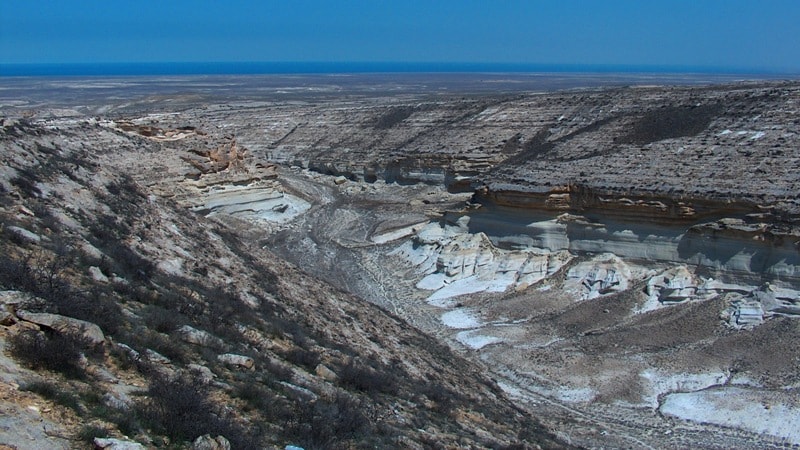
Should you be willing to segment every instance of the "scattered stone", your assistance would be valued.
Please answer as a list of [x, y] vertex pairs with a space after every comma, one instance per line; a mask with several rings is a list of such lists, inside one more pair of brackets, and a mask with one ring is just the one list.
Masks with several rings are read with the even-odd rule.
[[346, 177], [342, 176], [339, 176], [334, 179], [334, 182], [336, 185], [340, 185], [344, 184], [348, 181]]
[[187, 366], [188, 369], [195, 374], [200, 381], [204, 384], [208, 384], [212, 382], [216, 376], [208, 367], [201, 365], [192, 363]]
[[165, 356], [151, 349], [145, 349], [145, 356], [148, 360], [152, 362], [156, 362], [162, 364], [171, 364], [171, 360]]
[[132, 441], [128, 441], [112, 438], [94, 438], [94, 444], [96, 449], [111, 450], [145, 450], [145, 447], [140, 443]]
[[231, 443], [223, 436], [212, 437], [208, 434], [196, 438], [192, 445], [191, 450], [231, 450]]
[[95, 266], [91, 266], [88, 270], [93, 280], [104, 283], [108, 283], [109, 281], [108, 277], [101, 271], [101, 269]]
[[218, 355], [217, 358], [222, 363], [233, 366], [241, 367], [249, 370], [254, 368], [255, 361], [251, 358], [246, 356], [228, 353]]
[[196, 329], [188, 325], [184, 325], [177, 330], [178, 334], [183, 341], [189, 343], [205, 347], [221, 347], [225, 344], [222, 340], [205, 331]]
[[315, 369], [315, 374], [327, 381], [333, 382], [338, 380], [338, 375], [326, 366], [322, 364], [318, 364]]

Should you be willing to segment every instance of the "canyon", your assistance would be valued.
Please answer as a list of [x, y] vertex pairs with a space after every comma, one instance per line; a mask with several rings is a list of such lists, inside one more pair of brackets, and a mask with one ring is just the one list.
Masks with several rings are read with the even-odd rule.
[[[123, 174], [145, 194], [152, 214], [170, 207], [196, 218], [200, 231], [215, 223], [247, 242], [259, 264], [272, 264], [271, 273], [301, 282], [323, 297], [307, 300], [325, 305], [327, 296], [349, 295], [377, 309], [340, 322], [315, 316], [323, 306], [297, 307], [319, 324], [349, 328], [348, 336], [368, 328], [377, 347], [392, 348], [394, 358], [429, 361], [414, 348], [397, 347], [397, 329], [430, 336], [472, 365], [467, 377], [484, 376], [498, 389], [497, 401], [519, 408], [556, 436], [542, 446], [653, 448], [781, 448], [800, 444], [800, 258], [800, 84], [791, 80], [661, 85], [645, 84], [586, 86], [541, 92], [518, 89], [442, 91], [415, 87], [398, 90], [329, 89], [332, 81], [324, 79], [321, 90], [283, 96], [271, 90], [257, 98], [220, 98], [208, 93], [137, 95], [119, 102], [95, 97], [90, 102], [54, 105], [7, 102], [2, 107], [6, 166], [0, 174], [6, 194], [22, 189], [17, 181], [42, 153], [84, 152], [98, 168], [94, 186]], [[140, 238], [136, 248], [161, 273], [190, 279], [211, 258], [194, 239], [218, 239], [219, 231], [190, 239], [188, 227], [166, 228], [161, 239]], [[56, 216], [66, 225], [95, 201], [65, 176], [52, 183], [35, 183], [41, 197], [69, 191], [69, 206]], [[259, 273], [253, 267], [238, 274], [212, 269], [203, 276], [238, 291], [242, 300], [263, 296], [247, 286]], [[19, 220], [8, 219], [4, 229], [30, 245], [42, 237]], [[522, 431], [510, 426], [483, 429], [505, 436]], [[457, 370], [447, 369], [449, 386], [459, 385]], [[406, 373], [421, 373], [420, 361]]]

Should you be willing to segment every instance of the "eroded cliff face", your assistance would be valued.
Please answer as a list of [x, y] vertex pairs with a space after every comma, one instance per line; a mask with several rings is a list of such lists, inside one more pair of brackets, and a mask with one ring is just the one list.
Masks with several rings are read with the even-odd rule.
[[775, 205], [760, 205], [745, 201], [718, 201], [707, 199], [676, 199], [663, 196], [621, 196], [609, 193], [599, 193], [581, 186], [568, 186], [541, 193], [512, 191], [494, 192], [483, 189], [472, 200], [482, 208], [462, 213], [469, 216], [471, 231], [488, 233], [498, 245], [514, 246], [525, 245], [584, 253], [610, 252], [630, 259], [690, 264], [696, 267], [698, 271], [728, 279], [757, 283], [770, 282], [800, 287], [800, 252], [800, 231], [796, 217], [778, 209]]

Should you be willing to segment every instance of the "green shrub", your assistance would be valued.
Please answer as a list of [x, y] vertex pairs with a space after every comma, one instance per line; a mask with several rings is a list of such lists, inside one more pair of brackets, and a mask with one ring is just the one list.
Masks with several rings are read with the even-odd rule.
[[95, 438], [106, 438], [109, 434], [109, 430], [104, 427], [96, 425], [86, 424], [88, 425], [83, 425], [79, 431], [77, 436], [80, 441], [92, 445]]

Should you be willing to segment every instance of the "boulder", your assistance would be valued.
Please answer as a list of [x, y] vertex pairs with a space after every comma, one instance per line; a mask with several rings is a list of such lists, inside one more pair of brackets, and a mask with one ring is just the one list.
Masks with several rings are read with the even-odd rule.
[[693, 298], [696, 294], [698, 290], [699, 280], [688, 270], [686, 266], [679, 266], [667, 270], [653, 277], [648, 281], [647, 290], [649, 297], [662, 303], [679, 303]]
[[318, 364], [315, 369], [315, 374], [327, 381], [333, 382], [337, 380], [338, 378], [337, 374], [330, 369], [326, 366], [322, 364]]
[[109, 281], [108, 277], [101, 271], [101, 269], [95, 266], [91, 266], [88, 270], [93, 280], [104, 283], [108, 283]]
[[33, 243], [38, 243], [42, 241], [42, 237], [28, 230], [19, 227], [13, 226], [10, 226], [5, 229], [13, 233], [20, 238], [28, 242]]
[[196, 329], [188, 325], [184, 325], [177, 330], [181, 339], [185, 342], [205, 347], [220, 347], [224, 344], [222, 340], [205, 331]]
[[199, 380], [204, 384], [210, 384], [216, 376], [208, 367], [202, 365], [196, 364], [189, 364], [187, 367], [192, 373], [196, 375]]
[[62, 333], [71, 333], [82, 337], [90, 343], [94, 345], [104, 343], [105, 337], [99, 326], [93, 323], [73, 318], [50, 313], [36, 313], [23, 310], [19, 310], [16, 314], [19, 319], [36, 324], [40, 326], [50, 328]]
[[252, 369], [255, 363], [253, 359], [249, 357], [241, 355], [228, 353], [224, 354], [217, 355], [217, 360], [227, 365], [241, 367], [247, 369]]
[[28, 300], [28, 295], [18, 291], [0, 291], [0, 325], [11, 325], [17, 322], [16, 310]]
[[739, 329], [744, 328], [751, 328], [762, 323], [764, 319], [764, 310], [761, 303], [755, 295], [747, 295], [739, 298], [733, 301], [729, 307], [724, 310], [721, 315], [722, 319], [725, 320], [730, 327]]
[[191, 447], [191, 450], [231, 450], [231, 443], [223, 436], [212, 437], [208, 434], [196, 438]]
[[598, 298], [598, 297], [626, 290], [633, 277], [630, 267], [615, 254], [606, 253], [597, 256], [588, 261], [577, 264], [567, 272], [567, 285], [573, 286], [579, 293], [581, 300]]

